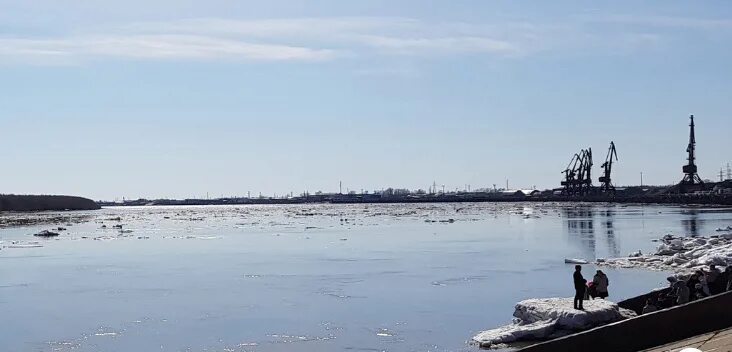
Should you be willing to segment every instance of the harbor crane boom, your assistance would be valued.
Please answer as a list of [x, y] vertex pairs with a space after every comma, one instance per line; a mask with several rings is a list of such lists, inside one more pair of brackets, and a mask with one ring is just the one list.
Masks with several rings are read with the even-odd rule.
[[561, 184], [564, 188], [563, 193], [570, 196], [584, 196], [590, 194], [592, 190], [592, 186], [591, 169], [593, 165], [591, 148], [584, 149], [574, 155], [567, 167], [562, 173], [564, 173], [565, 177]]
[[612, 170], [613, 160], [618, 161], [616, 149], [613, 141], [611, 141], [605, 161], [601, 166], [604, 170], [604, 175], [599, 178], [599, 182], [601, 183], [601, 191], [606, 193], [613, 194], [615, 193], [615, 188], [611, 180], [611, 174]]

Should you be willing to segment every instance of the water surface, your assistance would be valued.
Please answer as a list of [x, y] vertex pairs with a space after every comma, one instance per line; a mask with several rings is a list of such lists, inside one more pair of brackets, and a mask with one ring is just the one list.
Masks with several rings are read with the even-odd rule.
[[[467, 342], [475, 332], [510, 322], [515, 302], [531, 297], [572, 296], [571, 265], [564, 265], [563, 258], [593, 258], [623, 256], [636, 250], [649, 251], [656, 245], [651, 240], [668, 233], [680, 235], [711, 234], [715, 228], [732, 224], [732, 212], [727, 208], [618, 205], [484, 204], [427, 204], [162, 207], [120, 207], [87, 212], [0, 215], [4, 218], [74, 216], [63, 223], [0, 229], [1, 247], [16, 241], [40, 241], [42, 248], [2, 248], [0, 257], [0, 340], [5, 351], [475, 351]], [[605, 269], [610, 278], [611, 299], [620, 300], [665, 284], [666, 273], [638, 270]], [[29, 234], [61, 226], [67, 228], [58, 239], [40, 240]], [[595, 268], [586, 265], [585, 276], [590, 277]]]

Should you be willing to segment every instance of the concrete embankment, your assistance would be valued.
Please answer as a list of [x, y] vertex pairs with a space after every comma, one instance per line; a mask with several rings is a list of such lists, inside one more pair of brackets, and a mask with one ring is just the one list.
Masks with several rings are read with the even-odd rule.
[[662, 345], [681, 340], [705, 333], [724, 329], [732, 326], [732, 291], [697, 301], [644, 315], [587, 331], [523, 348], [521, 352], [587, 351], [600, 352], [611, 352], [638, 351]]
[[91, 210], [100, 209], [100, 206], [95, 202], [89, 199], [81, 197], [71, 196], [41, 195], [0, 195], [0, 211], [40, 211], [63, 210]]

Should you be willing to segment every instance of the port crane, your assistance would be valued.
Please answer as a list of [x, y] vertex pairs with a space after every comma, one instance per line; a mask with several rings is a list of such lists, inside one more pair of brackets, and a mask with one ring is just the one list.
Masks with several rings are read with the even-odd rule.
[[611, 181], [611, 175], [613, 160], [618, 161], [616, 149], [613, 141], [611, 141], [605, 161], [601, 166], [604, 171], [604, 175], [599, 178], [599, 181], [601, 184], [600, 188], [602, 192], [610, 194], [615, 194], [615, 188]]
[[591, 193], [592, 187], [591, 169], [593, 165], [591, 148], [584, 149], [574, 155], [567, 167], [563, 172], [566, 178], [560, 183], [564, 187], [563, 194], [571, 196], [583, 196]]
[[683, 166], [682, 170], [685, 174], [684, 177], [680, 183], [681, 186], [688, 186], [703, 185], [704, 183], [699, 176], [697, 172], [697, 166], [695, 163], [695, 143], [696, 145], [695, 136], [695, 130], [694, 117], [692, 114], [690, 117], [690, 132], [689, 141], [687, 149], [688, 156], [687, 158], [688, 164]]

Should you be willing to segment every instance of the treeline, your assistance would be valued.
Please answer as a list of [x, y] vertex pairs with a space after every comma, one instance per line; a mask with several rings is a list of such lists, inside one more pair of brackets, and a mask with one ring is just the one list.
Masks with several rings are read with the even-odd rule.
[[43, 195], [0, 195], [0, 211], [39, 211], [62, 210], [91, 210], [100, 209], [100, 206], [95, 202], [89, 199], [81, 197], [71, 196]]

